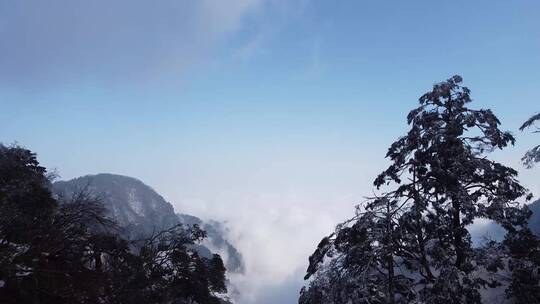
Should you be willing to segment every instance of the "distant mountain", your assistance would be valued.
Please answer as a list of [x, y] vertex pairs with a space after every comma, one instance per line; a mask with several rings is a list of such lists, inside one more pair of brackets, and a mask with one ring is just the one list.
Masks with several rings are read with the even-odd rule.
[[227, 230], [223, 223], [211, 220], [207, 222], [204, 222], [200, 219], [194, 216], [185, 214], [176, 214], [181, 223], [190, 225], [197, 224], [204, 230], [207, 232], [207, 237], [203, 244], [208, 247], [211, 251], [219, 253], [226, 262], [227, 264], [227, 269], [237, 272], [243, 272], [244, 268], [242, 256], [234, 246], [223, 236], [227, 234]]
[[528, 205], [528, 206], [533, 213], [528, 223], [530, 229], [536, 234], [540, 236], [540, 199]]
[[[483, 243], [485, 239], [491, 239], [499, 241], [503, 240], [505, 236], [506, 232], [501, 226], [493, 222], [483, 221], [485, 222], [477, 222], [473, 225], [469, 226], [469, 232], [471, 233], [471, 237], [474, 245], [479, 245]], [[528, 224], [529, 228], [537, 235], [540, 236], [540, 199], [528, 205], [529, 209], [533, 212], [529, 219]]]
[[195, 216], [186, 214], [176, 214], [172, 205], [150, 187], [139, 180], [131, 177], [105, 173], [95, 175], [89, 175], [66, 181], [58, 181], [53, 184], [53, 190], [56, 195], [68, 197], [81, 190], [87, 191], [100, 198], [109, 214], [124, 230], [127, 237], [134, 238], [146, 235], [170, 227], [179, 223], [190, 224], [198, 224], [208, 235], [202, 246], [196, 246], [199, 253], [204, 256], [210, 256], [212, 252], [219, 253], [222, 257], [229, 272], [242, 272], [244, 268], [242, 256], [238, 251], [226, 238], [226, 229], [223, 224], [216, 221], [210, 221], [206, 222]]

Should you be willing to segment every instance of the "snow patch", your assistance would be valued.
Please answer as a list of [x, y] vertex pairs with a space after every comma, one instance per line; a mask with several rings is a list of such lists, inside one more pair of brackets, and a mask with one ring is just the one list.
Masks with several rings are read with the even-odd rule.
[[136, 190], [135, 188], [130, 188], [128, 191], [128, 203], [132, 209], [136, 214], [140, 216], [144, 216], [143, 202], [137, 199]]

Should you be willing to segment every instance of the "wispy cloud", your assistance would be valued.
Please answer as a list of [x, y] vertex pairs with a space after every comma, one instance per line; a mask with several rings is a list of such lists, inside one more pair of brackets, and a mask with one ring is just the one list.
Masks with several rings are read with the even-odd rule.
[[317, 78], [321, 77], [324, 73], [326, 69], [326, 65], [323, 61], [321, 51], [322, 53], [322, 38], [317, 38], [313, 43], [310, 54], [306, 73], [308, 78]]
[[263, 0], [240, 0], [220, 1], [216, 0], [186, 1], [167, 0], [163, 1], [129, 0], [110, 1], [102, 0], [88, 1], [52, 0], [48, 1], [5, 1], [0, 4], [0, 38], [3, 42], [0, 46], [0, 79], [4, 85], [21, 86], [36, 86], [57, 83], [65, 84], [75, 81], [122, 82], [173, 79], [182, 77], [185, 70], [194, 63], [200, 63], [225, 36], [240, 29], [243, 18]]
[[247, 41], [241, 45], [237, 48], [234, 54], [235, 57], [244, 62], [248, 62], [249, 61], [258, 55], [266, 53], [265, 47], [265, 43], [269, 38], [268, 32], [260, 32], [252, 38]]

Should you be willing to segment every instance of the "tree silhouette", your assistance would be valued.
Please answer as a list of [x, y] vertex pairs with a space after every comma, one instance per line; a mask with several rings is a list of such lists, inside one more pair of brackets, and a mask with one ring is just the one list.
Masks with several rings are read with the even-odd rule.
[[[515, 143], [511, 133], [499, 130], [500, 122], [490, 109], [471, 109], [470, 89], [461, 85], [462, 79], [459, 75], [434, 85], [433, 89], [420, 97], [419, 106], [406, 115], [410, 130], [391, 145], [386, 156], [392, 164], [375, 179], [374, 186], [384, 195], [356, 208], [357, 216], [338, 226], [335, 233], [323, 239], [310, 258], [306, 278], [311, 280], [308, 287], [301, 290], [300, 304], [325, 303], [333, 304], [356, 303], [482, 303], [480, 289], [508, 285], [507, 295], [519, 303], [526, 303], [517, 296], [525, 290], [536, 294], [537, 265], [535, 259], [538, 246], [537, 239], [526, 232], [526, 226], [530, 211], [516, 200], [525, 197], [529, 199], [528, 191], [517, 181], [517, 171], [487, 158], [489, 153]], [[504, 244], [493, 243], [484, 248], [473, 248], [467, 226], [479, 218], [490, 219], [502, 225], [507, 231], [507, 239]], [[512, 248], [524, 239], [530, 246], [526, 259], [522, 258]], [[500, 271], [512, 272], [510, 281], [501, 277]], [[523, 285], [529, 277], [533, 283]]]
[[[526, 152], [526, 153], [522, 158], [522, 160], [524, 164], [527, 168], [532, 168], [535, 162], [540, 162], [540, 145], [538, 145]], [[539, 120], [540, 120], [540, 113], [534, 115], [530, 118], [520, 127], [520, 131], [524, 131], [524, 130], [533, 126], [534, 126], [535, 122]], [[540, 133], [540, 128], [536, 127], [536, 130], [532, 132], [534, 133]]]
[[227, 292], [226, 285], [225, 268], [219, 254], [208, 258], [199, 256], [194, 246], [207, 235], [197, 225], [191, 226], [178, 225], [155, 233], [151, 236], [140, 240], [123, 240], [114, 222], [105, 215], [105, 210], [100, 201], [83, 190], [70, 197], [53, 197], [45, 168], [40, 167], [35, 155], [29, 150], [16, 146], [7, 147], [0, 144], [0, 283], [0, 303], [35, 304], [88, 304], [183, 303], [216, 304], [222, 303], [219, 296]]

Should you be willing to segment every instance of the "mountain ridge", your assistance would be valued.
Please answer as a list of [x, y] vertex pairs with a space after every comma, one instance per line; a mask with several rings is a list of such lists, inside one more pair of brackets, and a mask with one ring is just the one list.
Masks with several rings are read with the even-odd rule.
[[53, 192], [59, 196], [69, 196], [82, 191], [86, 192], [100, 199], [107, 211], [109, 216], [116, 221], [123, 230], [128, 238], [136, 238], [149, 235], [157, 231], [171, 227], [177, 224], [198, 225], [207, 232], [207, 236], [202, 245], [196, 246], [199, 253], [206, 256], [216, 252], [223, 256], [226, 267], [230, 272], [243, 272], [244, 268], [242, 255], [231, 243], [227, 238], [223, 224], [217, 221], [204, 221], [196, 216], [183, 213], [176, 213], [172, 204], [167, 201], [150, 186], [138, 179], [130, 176], [108, 173], [86, 175], [68, 180], [58, 181], [52, 184]]

